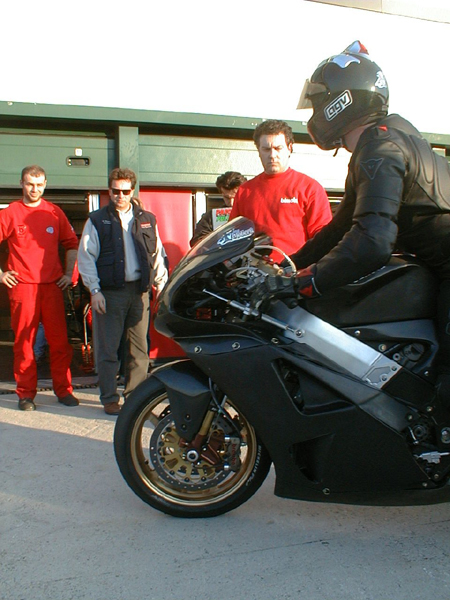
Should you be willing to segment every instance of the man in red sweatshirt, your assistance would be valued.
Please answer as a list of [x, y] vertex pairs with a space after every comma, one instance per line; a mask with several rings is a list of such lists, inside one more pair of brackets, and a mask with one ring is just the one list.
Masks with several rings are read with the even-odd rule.
[[[46, 174], [40, 166], [34, 165], [23, 168], [21, 177], [22, 200], [14, 202], [0, 212], [0, 242], [7, 240], [9, 252], [6, 271], [0, 270], [0, 282], [7, 286], [10, 303], [12, 328], [14, 332], [14, 374], [16, 382], [16, 392], [19, 398], [19, 410], [36, 410], [34, 399], [37, 391], [37, 370], [33, 349], [39, 324], [43, 324], [50, 350], [50, 364], [54, 390], [59, 402], [67, 406], [75, 406], [80, 403], [73, 395], [70, 367], [73, 351], [68, 341], [63, 292], [70, 285], [77, 254], [78, 242], [76, 234], [62, 210], [42, 197], [46, 184]], [[59, 256], [60, 243], [66, 251], [66, 267], [64, 272]]]
[[265, 172], [239, 186], [230, 216], [230, 220], [238, 216], [244, 216], [254, 221], [256, 234], [263, 232], [271, 236], [273, 245], [289, 255], [296, 251], [330, 221], [332, 216], [328, 198], [324, 188], [314, 179], [289, 167], [289, 159], [293, 149], [294, 138], [291, 127], [283, 121], [275, 120], [265, 120], [256, 127], [253, 137]]

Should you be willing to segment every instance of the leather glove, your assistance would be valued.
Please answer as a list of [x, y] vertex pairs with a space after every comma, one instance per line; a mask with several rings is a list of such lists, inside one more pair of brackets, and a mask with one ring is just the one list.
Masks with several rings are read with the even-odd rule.
[[321, 295], [315, 283], [315, 277], [317, 269], [315, 265], [312, 265], [304, 269], [298, 270], [294, 277], [295, 285], [298, 295], [300, 299], [310, 299], [319, 297]]
[[279, 266], [282, 270], [284, 275], [289, 277], [295, 274], [295, 270], [293, 270], [293, 267], [290, 261], [286, 259], [284, 259], [279, 265]]
[[286, 277], [279, 275], [269, 275], [253, 294], [251, 298], [251, 304], [252, 308], [259, 309], [264, 302], [274, 297], [284, 297], [294, 296], [295, 292], [294, 281], [294, 277]]
[[293, 284], [294, 282], [292, 277], [288, 277], [280, 275], [269, 275], [265, 281], [265, 285], [268, 291], [272, 296], [276, 295], [280, 295], [280, 293], [285, 292], [293, 291], [294, 289]]

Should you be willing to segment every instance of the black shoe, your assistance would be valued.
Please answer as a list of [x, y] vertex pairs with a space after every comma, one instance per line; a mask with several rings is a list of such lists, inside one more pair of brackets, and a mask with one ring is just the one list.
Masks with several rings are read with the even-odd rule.
[[19, 398], [18, 406], [20, 410], [27, 411], [32, 411], [36, 410], [36, 406], [33, 399], [29, 398], [21, 398], [20, 400]]
[[70, 394], [60, 398], [58, 396], [58, 402], [63, 404], [66, 406], [71, 407], [80, 405], [78, 399], [72, 394]]

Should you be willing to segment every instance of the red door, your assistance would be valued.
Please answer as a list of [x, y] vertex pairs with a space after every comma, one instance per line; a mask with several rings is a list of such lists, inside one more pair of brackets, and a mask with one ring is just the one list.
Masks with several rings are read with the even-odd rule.
[[[155, 214], [157, 220], [158, 230], [169, 260], [169, 271], [170, 273], [190, 248], [189, 241], [192, 236], [192, 194], [188, 191], [157, 190], [141, 188], [139, 196], [145, 208]], [[184, 353], [176, 343], [156, 332], [151, 322], [150, 331], [151, 346], [150, 359], [165, 359], [175, 357], [184, 356]]]

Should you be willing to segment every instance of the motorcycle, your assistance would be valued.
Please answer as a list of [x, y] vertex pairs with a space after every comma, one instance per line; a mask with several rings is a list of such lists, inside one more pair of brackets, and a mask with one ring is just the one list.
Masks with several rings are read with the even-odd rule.
[[450, 488], [450, 421], [435, 401], [433, 368], [438, 348], [435, 329], [436, 291], [434, 277], [411, 256], [394, 256], [385, 267], [353, 283], [315, 299], [299, 301], [287, 273], [273, 259], [275, 249], [263, 239], [254, 236], [254, 223], [240, 216], [204, 238], [178, 263], [159, 299], [154, 324], [157, 331], [176, 340], [187, 356], [157, 368], [130, 396], [119, 414], [114, 434], [114, 448], [119, 469], [131, 489], [150, 506], [175, 517], [213, 517], [235, 509], [256, 493], [274, 463], [276, 496], [300, 500], [368, 504], [407, 504], [447, 502]]

